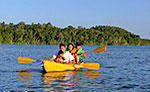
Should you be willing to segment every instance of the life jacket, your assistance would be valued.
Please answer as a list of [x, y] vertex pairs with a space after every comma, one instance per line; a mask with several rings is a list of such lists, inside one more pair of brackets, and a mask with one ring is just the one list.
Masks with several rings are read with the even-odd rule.
[[74, 49], [70, 51], [71, 50], [67, 49], [65, 50], [68, 51], [70, 53], [72, 53], [70, 54], [74, 57], [77, 50], [76, 48], [72, 48]]
[[73, 55], [74, 56], [77, 50], [75, 47], [71, 52], [70, 50], [71, 55]]
[[83, 55], [82, 57], [81, 53], [83, 49], [84, 48], [81, 48], [76, 51], [77, 55], [77, 57], [78, 63], [82, 63], [83, 62], [82, 58], [83, 60]]

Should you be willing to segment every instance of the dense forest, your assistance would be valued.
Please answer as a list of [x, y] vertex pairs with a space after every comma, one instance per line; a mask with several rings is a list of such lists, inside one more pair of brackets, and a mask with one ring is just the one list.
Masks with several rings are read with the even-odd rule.
[[96, 26], [89, 28], [85, 28], [81, 26], [77, 27], [77, 28], [70, 26], [63, 28], [59, 28], [54, 26], [50, 23], [49, 22], [46, 24], [39, 24], [41, 23], [36, 24], [32, 23], [33, 24], [26, 24], [23, 22], [16, 24], [11, 23], [7, 24], [5, 22], [1, 22], [0, 25], [0, 44], [55, 44], [66, 43], [64, 44], [71, 43], [81, 42], [85, 45], [126, 45], [126, 46], [130, 45], [135, 46], [135, 45], [139, 46], [144, 45], [150, 45], [150, 40], [146, 39], [141, 39], [139, 35], [136, 35], [121, 28], [112, 26]]

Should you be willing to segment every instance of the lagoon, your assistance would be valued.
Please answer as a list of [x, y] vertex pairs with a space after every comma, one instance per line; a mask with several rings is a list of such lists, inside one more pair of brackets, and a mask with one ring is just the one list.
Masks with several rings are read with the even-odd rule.
[[[150, 46], [107, 46], [107, 50], [106, 52], [98, 53], [91, 53], [87, 54], [88, 59], [84, 59], [85, 62], [96, 62], [100, 64], [100, 69], [97, 71], [90, 70], [85, 68], [78, 71], [53, 72], [48, 73], [44, 73], [42, 72], [41, 63], [42, 60], [46, 60], [50, 58], [53, 54], [57, 53], [59, 46], [57, 45], [0, 45], [0, 92], [7, 91], [21, 92], [30, 91], [40, 92], [43, 91], [47, 92], [48, 91], [71, 91], [80, 92], [80, 91], [84, 92], [88, 91], [89, 92], [93, 91], [96, 92], [132, 92], [146, 92], [150, 91], [150, 55]], [[19, 57], [19, 56], [28, 57], [38, 61], [36, 62], [35, 62], [27, 64], [21, 64], [17, 62], [17, 57]], [[85, 45], [83, 47], [86, 52], [93, 50], [100, 46], [95, 46]]]

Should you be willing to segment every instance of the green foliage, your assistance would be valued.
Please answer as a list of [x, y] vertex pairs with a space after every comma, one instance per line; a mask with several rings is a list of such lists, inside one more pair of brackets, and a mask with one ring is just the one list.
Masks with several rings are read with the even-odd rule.
[[124, 29], [118, 27], [110, 26], [97, 26], [89, 28], [84, 28], [80, 26], [77, 28], [75, 28], [71, 26], [69, 26], [65, 28], [59, 28], [54, 26], [49, 22], [46, 24], [39, 24], [41, 23], [35, 24], [33, 23], [30, 25], [23, 22], [21, 22], [17, 24], [12, 24], [14, 23], [6, 24], [5, 22], [1, 22], [3, 23], [0, 23], [0, 44], [55, 44], [66, 43], [64, 44], [72, 43], [81, 42], [85, 45], [134, 45], [132, 46], [139, 45], [150, 45], [150, 40], [142, 39], [141, 40], [140, 36], [133, 34], [129, 32]]

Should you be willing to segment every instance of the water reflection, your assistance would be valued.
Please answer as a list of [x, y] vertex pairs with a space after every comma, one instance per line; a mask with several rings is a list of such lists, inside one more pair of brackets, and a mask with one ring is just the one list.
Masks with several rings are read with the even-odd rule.
[[[90, 90], [91, 88], [96, 89], [98, 88], [96, 87], [100, 87], [101, 80], [100, 76], [100, 72], [98, 71], [84, 71], [86, 70], [72, 71], [56, 72], [42, 73], [41, 76], [41, 81], [37, 80], [35, 76], [33, 79], [34, 74], [32, 70], [18, 70], [18, 78], [17, 76], [18, 83], [23, 90], [29, 91], [33, 91], [32, 86], [38, 88], [38, 85], [41, 85], [41, 87], [39, 87], [39, 90], [44, 91], [66, 91], [64, 92], [70, 91], [68, 92], [77, 91], [81, 91], [81, 89], [85, 89]], [[34, 83], [35, 79], [36, 80], [37, 84]], [[87, 88], [91, 87], [90, 88], [90, 89]], [[36, 90], [38, 90], [37, 88]]]
[[29, 70], [20, 70], [16, 71], [18, 72], [18, 78], [17, 76], [18, 83], [22, 88], [23, 86], [23, 89], [27, 91], [32, 91], [28, 89], [24, 86], [29, 85], [33, 84], [32, 83], [32, 78], [31, 80], [32, 72], [32, 71], [28, 69]]
[[42, 75], [43, 79], [42, 77], [42, 84], [43, 82], [45, 89], [44, 87], [43, 91], [66, 91], [64, 92], [68, 91], [70, 92], [73, 91], [79, 91], [78, 87], [81, 81], [82, 82], [86, 80], [82, 79], [81, 78], [81, 77], [93, 79], [98, 77], [100, 73], [97, 71], [66, 71], [62, 72], [54, 72], [46, 73]]
[[20, 85], [27, 85], [31, 83], [31, 77], [30, 77], [32, 74], [31, 70], [18, 70], [18, 78], [17, 78], [19, 82]]
[[77, 86], [76, 82], [77, 84], [77, 71], [66, 71], [62, 72], [52, 72], [43, 74], [42, 83], [44, 83], [44, 86], [46, 88], [42, 90], [47, 91], [53, 91], [51, 90], [55, 91], [53, 90], [57, 91], [55, 90], [60, 91], [67, 91], [65, 90], [70, 91], [74, 91], [73, 88], [73, 86], [74, 88], [76, 84]]

